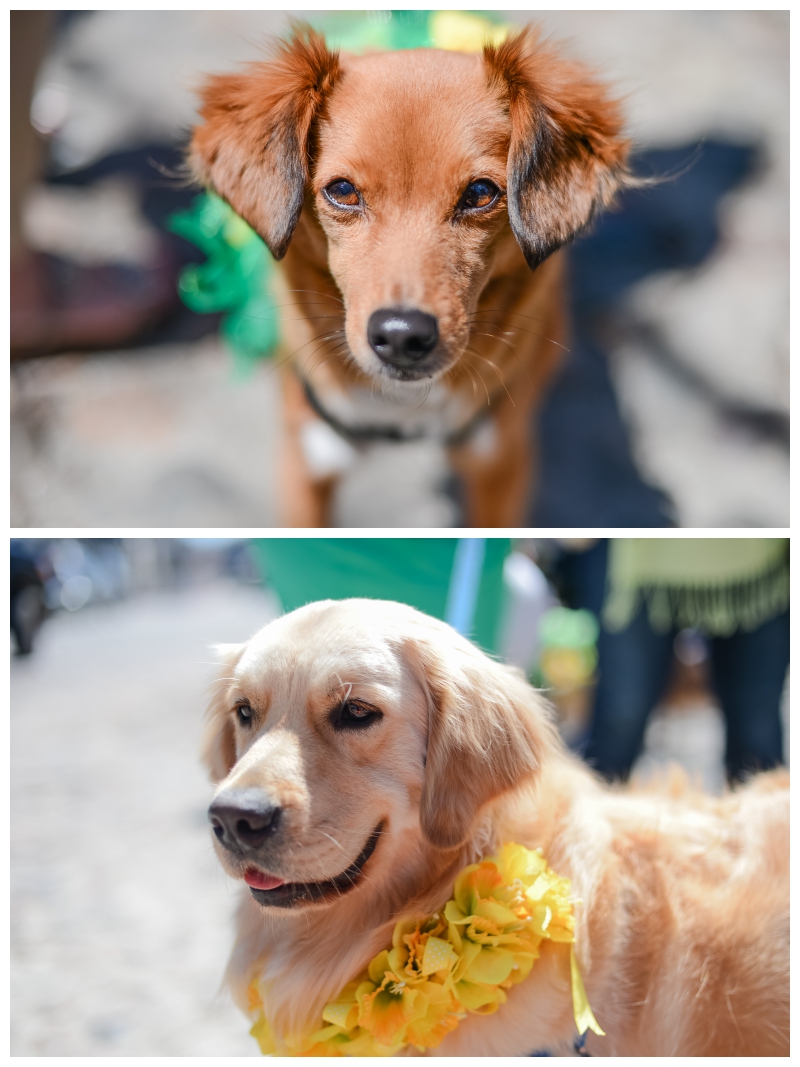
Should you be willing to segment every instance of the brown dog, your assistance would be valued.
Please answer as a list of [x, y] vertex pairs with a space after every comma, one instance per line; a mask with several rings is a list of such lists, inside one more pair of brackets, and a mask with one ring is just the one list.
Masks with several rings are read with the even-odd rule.
[[622, 137], [619, 109], [599, 83], [537, 42], [530, 30], [476, 55], [428, 49], [357, 56], [333, 54], [317, 34], [306, 30], [281, 47], [272, 61], [253, 64], [244, 74], [211, 77], [203, 92], [202, 123], [194, 132], [190, 159], [197, 178], [218, 192], [260, 234], [283, 267], [284, 334], [293, 357], [285, 385], [289, 439], [283, 470], [287, 525], [326, 525], [329, 494], [339, 463], [316, 442], [325, 422], [350, 444], [433, 437], [447, 446], [453, 469], [462, 477], [469, 526], [517, 526], [523, 522], [531, 473], [530, 420], [565, 342], [561, 257], [547, 258], [579, 231], [626, 180], [627, 143]]
[[[517, 671], [492, 661], [448, 626], [399, 603], [356, 599], [314, 603], [272, 622], [244, 645], [226, 647], [210, 710], [205, 756], [218, 786], [209, 812], [221, 861], [230, 876], [247, 881], [228, 978], [238, 1002], [247, 1011], [249, 984], [258, 983], [277, 1039], [317, 1029], [322, 1008], [390, 942], [395, 921], [436, 913], [449, 898], [457, 872], [509, 842], [542, 849], [554, 871], [571, 879], [576, 905], [576, 951], [592, 1008], [607, 1037], [588, 1036], [590, 1054], [618, 1056], [787, 1055], [789, 1018], [789, 791], [786, 771], [772, 772], [721, 798], [702, 796], [676, 781], [659, 793], [609, 789], [563, 748], [546, 705]], [[513, 1056], [570, 1051], [574, 1034], [568, 952], [546, 941], [532, 970], [493, 1015], [468, 1015], [434, 1054]]]

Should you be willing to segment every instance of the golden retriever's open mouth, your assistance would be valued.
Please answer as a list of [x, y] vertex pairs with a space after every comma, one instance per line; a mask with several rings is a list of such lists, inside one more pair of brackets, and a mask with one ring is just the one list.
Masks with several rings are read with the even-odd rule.
[[244, 878], [254, 899], [263, 906], [288, 907], [323, 901], [341, 896], [355, 886], [360, 879], [362, 868], [373, 853], [383, 830], [383, 821], [372, 832], [363, 850], [352, 864], [335, 878], [320, 882], [298, 883], [287, 883], [263, 873], [252, 867], [247, 868]]

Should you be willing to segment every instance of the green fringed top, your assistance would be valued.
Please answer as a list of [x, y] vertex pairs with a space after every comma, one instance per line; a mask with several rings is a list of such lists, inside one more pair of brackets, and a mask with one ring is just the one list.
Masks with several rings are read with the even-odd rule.
[[607, 589], [602, 621], [608, 630], [619, 631], [627, 627], [644, 602], [652, 628], [658, 632], [666, 632], [673, 628], [696, 628], [711, 636], [728, 636], [738, 629], [750, 631], [787, 609], [789, 602], [789, 555], [787, 539], [749, 538], [670, 538], [637, 539], [619, 538], [610, 544]]

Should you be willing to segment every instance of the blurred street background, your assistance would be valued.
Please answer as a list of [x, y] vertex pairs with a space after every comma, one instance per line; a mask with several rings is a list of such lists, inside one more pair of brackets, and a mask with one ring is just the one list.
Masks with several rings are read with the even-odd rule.
[[[248, 372], [236, 366], [218, 336], [219, 315], [195, 315], [177, 301], [179, 270], [204, 258], [197, 248], [164, 228], [173, 212], [187, 208], [198, 191], [181, 183], [182, 149], [195, 118], [193, 91], [205, 75], [260, 56], [265, 37], [287, 30], [287, 13], [244, 11], [33, 12], [35, 48], [12, 48], [12, 155], [18, 219], [13, 219], [12, 525], [20, 527], [93, 526], [273, 526], [276, 520], [274, 458], [280, 423], [275, 366], [265, 359]], [[655, 189], [631, 193], [571, 250], [572, 348], [540, 417], [541, 475], [531, 526], [784, 527], [788, 522], [788, 11], [496, 12], [513, 25], [534, 20], [615, 85], [625, 98], [638, 173], [675, 176]], [[343, 484], [335, 513], [353, 527], [458, 525], [438, 446], [414, 445], [412, 451], [373, 449]], [[292, 12], [333, 27], [335, 15]], [[29, 114], [40, 140], [27, 136]], [[385, 485], [403, 487], [386, 497]]]
[[[566, 605], [579, 602], [576, 565], [591, 559], [592, 544], [551, 541], [388, 541], [377, 550], [361, 541], [267, 540], [254, 544], [236, 540], [56, 540], [12, 543], [11, 772], [11, 1001], [12, 1055], [256, 1055], [248, 1026], [219, 987], [232, 941], [232, 919], [240, 889], [227, 879], [213, 854], [206, 813], [212, 790], [198, 756], [207, 687], [215, 675], [213, 644], [244, 641], [297, 599], [364, 592], [366, 582], [379, 592], [381, 559], [409, 561], [400, 577], [415, 604], [440, 580], [443, 614], [466, 628], [488, 626], [483, 643], [527, 671], [555, 702], [564, 739], [577, 748], [585, 744], [598, 668], [598, 620], [592, 612]], [[681, 764], [694, 782], [716, 793], [724, 787], [725, 726], [709, 678], [709, 645], [697, 631], [682, 628], [668, 643], [667, 680], [652, 712], [633, 774], [644, 780], [670, 763]], [[782, 702], [785, 759], [788, 763], [788, 684]], [[20, 603], [27, 623], [25, 649], [20, 653]], [[483, 601], [491, 591], [503, 610], [493, 613]], [[470, 599], [469, 574], [483, 574]]]

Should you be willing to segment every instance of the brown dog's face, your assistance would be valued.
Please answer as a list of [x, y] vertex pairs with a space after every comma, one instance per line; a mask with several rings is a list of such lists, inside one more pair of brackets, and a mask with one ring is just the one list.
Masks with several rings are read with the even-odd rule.
[[311, 184], [317, 214], [328, 238], [328, 264], [345, 300], [348, 349], [362, 370], [371, 376], [410, 380], [440, 376], [454, 364], [468, 343], [471, 316], [492, 264], [492, 247], [499, 233], [507, 227], [506, 172], [512, 123], [498, 93], [488, 85], [481, 57], [444, 52], [418, 51], [350, 58], [319, 123], [318, 146]]
[[437, 378], [454, 366], [469, 343], [471, 319], [502, 239], [517, 242], [531, 269], [571, 238], [626, 179], [627, 147], [617, 106], [584, 70], [561, 59], [528, 31], [477, 56], [427, 49], [341, 58], [314, 32], [302, 31], [280, 47], [273, 61], [252, 65], [247, 73], [210, 78], [203, 94], [202, 123], [194, 132], [190, 160], [199, 179], [214, 188], [260, 233], [278, 260], [285, 255], [305, 204], [316, 216], [302, 254], [314, 271], [333, 274], [345, 306], [347, 355], [371, 378], [410, 381]]
[[356, 887], [402, 882], [435, 849], [454, 849], [466, 840], [479, 807], [531, 774], [547, 742], [547, 727], [538, 721], [534, 692], [444, 625], [403, 605], [379, 601], [353, 600], [312, 604], [270, 624], [247, 644], [227, 650], [227, 670], [216, 686], [206, 756], [219, 783], [209, 813], [219, 857], [230, 876], [244, 879], [256, 901], [269, 908], [330, 907]]

